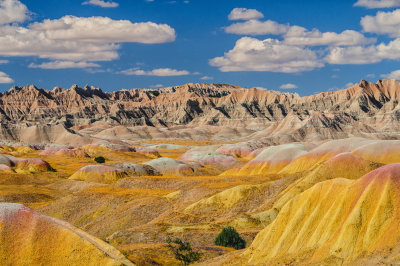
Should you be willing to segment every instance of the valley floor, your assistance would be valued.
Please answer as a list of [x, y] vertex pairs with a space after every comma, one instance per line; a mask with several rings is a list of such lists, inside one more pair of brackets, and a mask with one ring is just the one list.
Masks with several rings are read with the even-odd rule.
[[[166, 244], [167, 237], [184, 239], [203, 254], [199, 263], [206, 265], [271, 265], [286, 264], [297, 265], [313, 263], [330, 265], [360, 263], [399, 263], [400, 233], [396, 226], [400, 225], [400, 214], [397, 207], [400, 202], [400, 148], [400, 140], [372, 140], [361, 137], [313, 143], [297, 143], [260, 147], [249, 147], [246, 142], [224, 144], [207, 141], [148, 141], [129, 147], [90, 145], [74, 147], [1, 146], [0, 151], [0, 202], [20, 203], [46, 216], [64, 221], [96, 238], [107, 250], [109, 245], [119, 251], [130, 261], [138, 265], [180, 265]], [[228, 225], [233, 226], [247, 242], [247, 249], [239, 250], [214, 245], [214, 240], [221, 230]], [[2, 228], [2, 219], [9, 219], [0, 213], [0, 234], [5, 234], [8, 227]], [[105, 164], [95, 163], [94, 157], [105, 157]], [[8, 251], [0, 249], [0, 256]]]

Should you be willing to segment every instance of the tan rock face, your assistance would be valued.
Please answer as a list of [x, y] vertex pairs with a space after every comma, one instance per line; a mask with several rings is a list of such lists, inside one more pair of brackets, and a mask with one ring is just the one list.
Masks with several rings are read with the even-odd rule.
[[[181, 126], [188, 128], [198, 128], [214, 126], [248, 129], [247, 135], [254, 133], [251, 137], [256, 139], [267, 137], [274, 139], [274, 143], [280, 143], [313, 139], [341, 138], [354, 135], [361, 136], [377, 134], [382, 138], [397, 138], [392, 132], [399, 130], [400, 110], [399, 104], [400, 92], [400, 83], [395, 80], [382, 80], [375, 84], [364, 81], [347, 89], [333, 92], [328, 92], [302, 97], [296, 94], [245, 88], [223, 84], [195, 84], [191, 83], [181, 86], [170, 87], [157, 90], [143, 89], [124, 90], [107, 93], [100, 89], [88, 86], [81, 88], [75, 85], [69, 89], [55, 88], [51, 90], [39, 89], [32, 85], [20, 88], [15, 87], [0, 95], [0, 117], [1, 121], [0, 134], [3, 140], [30, 141], [30, 135], [36, 135], [34, 142], [70, 143], [74, 142], [91, 143], [86, 137], [93, 134], [79, 134], [71, 129], [81, 128], [85, 125], [96, 123], [110, 124], [116, 126], [153, 126], [161, 128]], [[194, 134], [215, 135], [211, 130], [207, 131], [190, 131]], [[153, 133], [159, 135], [165, 134], [171, 138], [172, 134], [163, 132]], [[127, 129], [128, 134], [140, 134]], [[55, 137], [51, 135], [63, 136], [66, 140]], [[51, 134], [57, 130], [58, 134]], [[88, 127], [85, 132], [91, 131]]]

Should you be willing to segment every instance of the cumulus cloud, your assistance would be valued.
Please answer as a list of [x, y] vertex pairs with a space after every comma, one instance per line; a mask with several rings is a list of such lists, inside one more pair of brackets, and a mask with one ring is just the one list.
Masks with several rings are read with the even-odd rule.
[[377, 56], [377, 50], [375, 46], [364, 47], [360, 46], [356, 46], [354, 47], [346, 47], [348, 48], [340, 47], [335, 47], [330, 50], [329, 54], [325, 58], [328, 63], [333, 64], [363, 64], [376, 63], [381, 61], [382, 59]]
[[387, 74], [383, 74], [380, 76], [386, 79], [395, 79], [400, 80], [400, 70], [394, 70], [396, 71], [391, 71], [393, 72]]
[[[234, 48], [221, 57], [214, 58], [209, 61], [210, 65], [218, 67], [222, 71], [262, 71], [292, 73], [312, 70], [321, 67], [326, 63], [335, 64], [365, 64], [376, 63], [386, 59], [400, 60], [400, 9], [392, 12], [378, 12], [377, 16], [366, 16], [361, 21], [364, 31], [378, 33], [387, 33], [399, 38], [387, 44], [383, 43], [376, 45], [377, 38], [370, 38], [355, 30], [345, 30], [341, 32], [322, 32], [317, 29], [309, 30], [300, 26], [279, 23], [271, 20], [261, 21], [255, 18], [248, 18], [247, 21], [234, 23], [225, 28], [225, 32], [241, 35], [281, 35], [282, 41], [267, 39], [263, 41], [249, 37], [244, 37], [238, 40]], [[328, 48], [311, 48], [314, 46], [328, 46]]]
[[284, 43], [294, 45], [317, 46], [323, 45], [332, 46], [346, 46], [363, 45], [372, 43], [376, 42], [376, 38], [367, 38], [362, 34], [356, 31], [352, 30], [346, 30], [341, 33], [329, 32], [325, 32], [323, 33], [316, 29], [309, 31], [303, 27], [295, 26], [291, 26], [287, 32], [284, 37]]
[[298, 87], [297, 85], [290, 83], [286, 83], [288, 84], [284, 84], [280, 86], [280, 89], [288, 90], [293, 89], [297, 89]]
[[289, 45], [284, 44], [278, 40], [272, 39], [259, 40], [255, 38], [247, 37], [243, 37], [237, 41], [233, 49], [229, 51], [222, 57], [217, 57], [210, 60], [210, 65], [218, 67], [222, 72], [239, 71], [264, 71], [277, 72], [292, 73], [312, 70], [323, 66], [324, 65], [317, 56], [316, 52], [306, 48]]
[[356, 6], [360, 6], [372, 9], [373, 8], [382, 8], [399, 7], [400, 5], [400, 0], [359, 0], [353, 5]]
[[201, 80], [211, 80], [214, 78], [210, 76], [204, 76], [199, 79]]
[[166, 24], [158, 24], [151, 22], [137, 23], [133, 23], [128, 20], [113, 20], [107, 17], [86, 17], [65, 16], [56, 20], [47, 19], [42, 22], [35, 22], [28, 27], [32, 30], [45, 33], [49, 39], [58, 40], [67, 40], [71, 41], [76, 40], [87, 42], [136, 42], [149, 44], [170, 42], [175, 40], [175, 30]]
[[393, 37], [400, 37], [400, 8], [391, 12], [379, 12], [374, 16], [366, 16], [361, 19], [361, 24], [365, 32], [375, 33], [380, 34], [387, 34]]
[[0, 64], [6, 64], [10, 62], [7, 60], [0, 60]]
[[0, 0], [0, 25], [17, 22], [22, 22], [28, 19], [29, 18], [28, 13], [29, 13], [27, 7], [19, 1], [17, 0]]
[[0, 83], [4, 84], [9, 83], [11, 83], [15, 81], [11, 78], [5, 73], [0, 71]]
[[89, 61], [107, 61], [118, 58], [118, 54], [117, 52], [119, 45], [111, 43], [94, 43], [82, 41], [73, 41], [52, 39], [47, 36], [46, 32], [33, 30], [28, 28], [13, 26], [8, 26], [6, 27], [0, 27], [0, 55], [7, 56], [36, 56], [41, 58], [45, 58], [61, 60], [67, 60], [80, 61], [84, 60]]
[[230, 33], [241, 35], [261, 35], [272, 34], [277, 35], [285, 33], [290, 27], [287, 25], [280, 24], [274, 21], [268, 20], [263, 22], [261, 21], [252, 19], [244, 22], [235, 23], [225, 28], [225, 32]]
[[162, 84], [153, 84], [155, 85], [150, 85], [151, 88], [161, 88], [165, 86]]
[[341, 33], [329, 32], [321, 32], [316, 29], [309, 31], [306, 28], [298, 26], [290, 26], [287, 24], [280, 24], [274, 21], [269, 20], [265, 21], [253, 20], [249, 20], [245, 22], [235, 23], [225, 28], [225, 32], [241, 35], [264, 35], [268, 34], [279, 35], [284, 35], [284, 41], [286, 44], [303, 46], [320, 46], [324, 45], [333, 46], [342, 46], [363, 45], [372, 43], [377, 40], [374, 38], [366, 38], [363, 34], [353, 30], [346, 30]]
[[178, 76], [189, 75], [190, 73], [189, 71], [185, 70], [177, 70], [169, 68], [160, 68], [147, 71], [135, 68], [131, 68], [131, 69], [124, 70], [120, 72], [121, 74], [130, 75], [134, 75], [153, 76]]
[[112, 8], [117, 7], [120, 5], [116, 2], [111, 1], [95, 0], [90, 0], [82, 3], [82, 5], [94, 5], [99, 6], [105, 8]]
[[51, 69], [58, 69], [77, 68], [81, 68], [96, 67], [100, 67], [100, 65], [93, 63], [81, 61], [82, 62], [66, 61], [52, 61], [54, 62], [49, 62], [38, 64], [31, 63], [29, 66], [31, 68]]
[[329, 54], [325, 58], [328, 63], [333, 64], [367, 64], [376, 63], [380, 62], [385, 59], [392, 60], [400, 60], [400, 39], [395, 39], [387, 44], [381, 43], [377, 45], [365, 46], [341, 47], [335, 47], [330, 50]]
[[118, 58], [119, 42], [159, 43], [168, 42], [175, 40], [175, 30], [166, 24], [156, 24], [151, 22], [141, 23], [135, 23], [125, 20], [115, 20], [105, 17], [91, 17], [87, 18], [71, 16], [65, 16], [59, 19], [53, 20], [48, 19], [41, 22], [36, 22], [24, 27], [13, 25], [7, 25], [0, 27], [0, 55], [7, 56], [36, 56], [42, 58], [67, 61], [108, 61]]
[[344, 87], [345, 89], [351, 87], [355, 85], [356, 85], [358, 84], [353, 82], [349, 82], [345, 84]]
[[228, 17], [229, 20], [247, 20], [263, 18], [264, 16], [262, 13], [255, 9], [239, 8], [234, 8], [230, 13]]

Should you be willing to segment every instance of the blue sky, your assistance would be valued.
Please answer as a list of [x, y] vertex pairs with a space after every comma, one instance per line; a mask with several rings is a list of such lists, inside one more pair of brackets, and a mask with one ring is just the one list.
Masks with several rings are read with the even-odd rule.
[[90, 84], [108, 91], [119, 89], [163, 87], [193, 82], [226, 83], [249, 87], [260, 87], [268, 89], [296, 92], [302, 95], [343, 88], [364, 79], [374, 82], [383, 78], [400, 78], [400, 12], [400, 0], [353, 0], [331, 1], [309, 0], [225, 0], [212, 1], [204, 0], [116, 0], [112, 1], [90, 0], [47, 1], [43, 0], [0, 0], [0, 92], [14, 85], [20, 86], [31, 84], [48, 89], [58, 86], [68, 88], [73, 84], [83, 85]]

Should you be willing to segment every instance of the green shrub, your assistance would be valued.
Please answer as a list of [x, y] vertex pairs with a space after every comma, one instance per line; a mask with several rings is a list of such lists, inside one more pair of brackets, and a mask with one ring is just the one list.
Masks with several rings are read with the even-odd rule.
[[105, 158], [101, 156], [97, 156], [99, 157], [95, 157], [94, 160], [95, 162], [100, 163], [100, 164], [105, 163]]
[[160, 95], [160, 92], [158, 91], [150, 91], [151, 94], [156, 97]]
[[176, 259], [180, 261], [185, 266], [190, 264], [199, 260], [202, 254], [198, 252], [193, 251], [189, 242], [184, 242], [181, 240], [177, 238], [174, 240], [172, 240], [168, 237], [167, 241], [169, 249], [173, 251], [174, 254]]
[[240, 237], [238, 233], [233, 227], [229, 226], [224, 228], [223, 229], [220, 234], [216, 237], [215, 242], [216, 245], [221, 246], [228, 247], [232, 247], [236, 249], [242, 249], [246, 247], [246, 243], [244, 239]]

